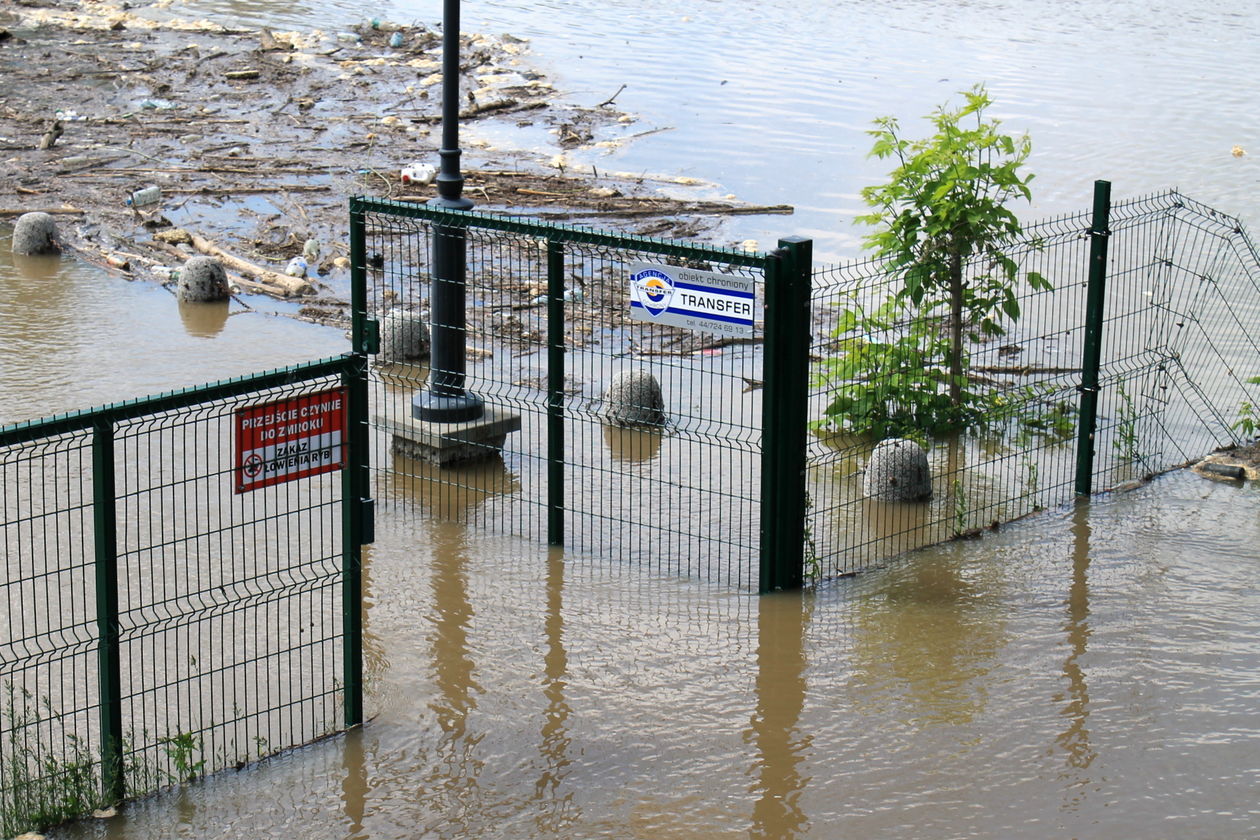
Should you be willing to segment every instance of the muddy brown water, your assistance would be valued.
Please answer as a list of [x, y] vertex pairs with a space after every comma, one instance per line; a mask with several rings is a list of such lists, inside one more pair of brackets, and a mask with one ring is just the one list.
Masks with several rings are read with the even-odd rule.
[[[365, 562], [370, 722], [363, 730], [128, 805], [120, 816], [62, 827], [52, 837], [495, 837], [1249, 837], [1260, 824], [1256, 805], [1260, 589], [1255, 584], [1259, 490], [1176, 473], [1133, 492], [1101, 497], [1081, 508], [1046, 512], [983, 538], [921, 551], [886, 569], [826, 585], [812, 593], [763, 598], [486, 534], [421, 515], [383, 515]], [[5, 312], [4, 394], [11, 411], [54, 409], [254, 368], [261, 357], [278, 362], [340, 350], [342, 334], [255, 313], [229, 317], [214, 330], [184, 316], [167, 291], [120, 280], [68, 261], [0, 262], [0, 286], [23, 306]], [[487, 501], [477, 494], [439, 502], [468, 508]], [[15, 347], [30, 347], [22, 367], [13, 363]]]
[[[934, 837], [1249, 838], [1259, 834], [1260, 620], [1258, 486], [1210, 482], [1182, 471], [1077, 508], [1050, 510], [982, 538], [919, 551], [890, 567], [802, 594], [760, 598], [484, 534], [439, 520], [383, 515], [365, 566], [370, 724], [360, 731], [129, 805], [118, 818], [63, 827], [53, 837], [518, 838]], [[1041, 213], [1081, 207], [1093, 177], [1113, 177], [1118, 195], [1177, 185], [1254, 223], [1254, 156], [1231, 157], [1230, 144], [1260, 147], [1256, 110], [1245, 105], [1257, 17], [1248, 4], [1000, 4], [822, 3], [807, 21], [783, 3], [676, 5], [558, 0], [511, 5], [467, 2], [464, 23], [529, 35], [575, 94], [598, 102], [637, 72], [619, 104], [680, 126], [618, 152], [619, 169], [667, 161], [759, 202], [811, 195], [789, 231], [742, 220], [734, 235], [817, 234], [831, 252], [849, 249], [856, 190], [878, 167], [861, 160], [867, 119], [894, 110], [909, 121], [981, 74], [991, 80], [1009, 124], [1035, 132]], [[187, 328], [168, 293], [62, 262], [19, 276], [1, 256], [0, 420], [31, 416], [334, 352], [344, 346], [341, 333], [254, 314]], [[339, 4], [246, 10], [297, 27], [359, 12]], [[766, 162], [789, 141], [806, 160], [809, 184]], [[768, 86], [788, 71], [801, 87], [785, 99]], [[395, 16], [434, 17], [437, 9], [403, 6]], [[744, 58], [755, 47], [773, 54], [755, 66]], [[767, 34], [786, 23], [796, 42]], [[203, 4], [235, 16], [241, 4]]]

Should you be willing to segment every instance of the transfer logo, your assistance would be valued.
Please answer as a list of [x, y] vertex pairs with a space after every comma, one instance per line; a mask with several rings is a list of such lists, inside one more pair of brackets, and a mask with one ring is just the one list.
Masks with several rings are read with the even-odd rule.
[[675, 288], [673, 279], [665, 273], [653, 268], [647, 268], [631, 275], [631, 285], [638, 302], [653, 315], [658, 315], [667, 309], [674, 294]]

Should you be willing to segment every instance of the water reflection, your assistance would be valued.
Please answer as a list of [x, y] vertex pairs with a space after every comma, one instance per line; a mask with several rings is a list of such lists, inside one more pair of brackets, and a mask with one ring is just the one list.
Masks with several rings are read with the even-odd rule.
[[200, 302], [178, 301], [177, 305], [180, 318], [188, 335], [199, 338], [212, 338], [223, 332], [230, 314], [230, 301], [210, 302]]
[[469, 731], [468, 723], [482, 689], [478, 683], [468, 635], [474, 612], [468, 592], [468, 547], [465, 529], [456, 523], [434, 521], [428, 530], [432, 549], [431, 585], [435, 612], [429, 636], [431, 664], [437, 695], [428, 705], [442, 731], [434, 748], [434, 758], [421, 782], [420, 799], [434, 802], [444, 818], [436, 836], [458, 838], [477, 836], [477, 825], [465, 823], [465, 816], [475, 821], [480, 815], [472, 804], [481, 800], [480, 779], [484, 763], [477, 750], [481, 735]]
[[419, 505], [424, 511], [445, 520], [462, 521], [490, 499], [519, 492], [521, 486], [519, 476], [508, 468], [501, 456], [496, 456], [445, 468], [393, 452], [391, 456], [391, 471], [389, 492], [394, 499]]
[[369, 784], [365, 756], [363, 727], [359, 727], [346, 733], [342, 746], [342, 761], [344, 772], [341, 797], [343, 809], [348, 825], [346, 836], [347, 840], [367, 840], [368, 836], [364, 826], [364, 822]]
[[1056, 696], [1056, 702], [1063, 703], [1062, 713], [1067, 726], [1055, 741], [1067, 754], [1066, 767], [1061, 777], [1070, 782], [1065, 792], [1065, 807], [1074, 808], [1082, 803], [1089, 780], [1085, 772], [1098, 755], [1091, 743], [1087, 724], [1089, 713], [1089, 694], [1085, 673], [1080, 660], [1085, 656], [1090, 635], [1089, 617], [1090, 613], [1088, 578], [1091, 532], [1088, 501], [1079, 501], [1072, 514], [1073, 551], [1073, 575], [1068, 597], [1065, 603], [1067, 618], [1064, 627], [1070, 652], [1063, 665], [1063, 673], [1067, 683], [1067, 691]]
[[933, 527], [937, 522], [938, 517], [935, 508], [927, 502], [890, 502], [867, 497], [862, 499], [859, 508], [860, 522], [856, 524], [860, 530], [859, 545], [866, 545], [869, 553], [874, 556], [893, 556], [939, 541], [938, 529]]
[[889, 571], [876, 596], [866, 600], [856, 609], [857, 623], [853, 637], [854, 674], [851, 683], [856, 703], [920, 726], [953, 725], [972, 722], [984, 713], [987, 701], [984, 678], [998, 661], [998, 655], [1007, 640], [1004, 622], [996, 605], [1000, 597], [995, 579], [976, 582], [967, 566], [966, 543], [954, 543], [909, 559], [903, 567]]
[[414, 392], [423, 388], [428, 381], [429, 369], [427, 360], [416, 362], [381, 362], [377, 356], [373, 362], [373, 368], [388, 393], [396, 393], [407, 397], [400, 405], [392, 407], [405, 416], [410, 410], [410, 397]]
[[[35, 283], [49, 284], [57, 282], [63, 269], [62, 257], [58, 255], [23, 255], [10, 252], [12, 264], [20, 280]], [[45, 297], [50, 290], [50, 285], [36, 286], [19, 286], [17, 290], [26, 290], [31, 294]], [[0, 249], [7, 250], [11, 247], [8, 242], [0, 242]]]
[[658, 456], [662, 444], [663, 434], [660, 430], [603, 425], [603, 431], [606, 444], [614, 461], [625, 463], [645, 463], [653, 460]]
[[[376, 612], [374, 608], [381, 600], [374, 590], [375, 545], [364, 545], [362, 549], [361, 561], [362, 633], [363, 689], [366, 702], [375, 706], [367, 711], [368, 725], [379, 709], [391, 663], [387, 644], [376, 630]], [[349, 838], [367, 837], [362, 825], [366, 809], [369, 787], [365, 757], [364, 730], [362, 726], [347, 732], [346, 753], [343, 762], [345, 773], [342, 791], [343, 809], [350, 827]]]
[[546, 705], [540, 736], [539, 751], [541, 770], [535, 786], [535, 797], [540, 803], [536, 824], [541, 836], [564, 836], [564, 829], [576, 822], [580, 811], [575, 807], [573, 790], [561, 790], [562, 784], [570, 769], [568, 721], [571, 713], [565, 694], [567, 684], [568, 656], [564, 643], [564, 552], [554, 547], [548, 553], [546, 579], [546, 608], [544, 622], [544, 637], [545, 641], [543, 691]]
[[807, 827], [807, 819], [800, 805], [800, 798], [808, 779], [800, 773], [800, 764], [812, 738], [801, 734], [799, 726], [807, 689], [805, 676], [806, 656], [804, 640], [812, 606], [811, 597], [800, 593], [782, 593], [761, 598], [758, 605], [758, 637], [756, 691], [756, 709], [748, 739], [756, 746], [757, 754], [752, 770], [757, 779], [753, 790], [758, 796], [753, 809], [752, 837], [761, 838], [792, 838], [802, 835]]
[[[75, 261], [64, 260], [60, 255], [23, 255], [11, 253], [10, 235], [0, 236], [0, 313], [3, 317], [0, 333], [6, 347], [41, 346], [54, 349], [57, 341], [48, 338], [70, 333], [76, 319], [87, 315], [82, 308], [64, 304], [76, 297], [75, 278], [67, 275], [67, 270], [76, 267]], [[38, 329], [32, 329], [31, 320], [39, 321]]]

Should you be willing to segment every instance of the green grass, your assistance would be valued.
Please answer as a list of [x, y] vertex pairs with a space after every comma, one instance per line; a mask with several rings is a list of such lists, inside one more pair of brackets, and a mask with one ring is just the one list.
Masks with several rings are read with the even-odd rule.
[[93, 752], [84, 740], [73, 734], [57, 737], [58, 716], [47, 697], [41, 703], [26, 689], [19, 690], [7, 682], [0, 728], [4, 735], [0, 742], [0, 837], [12, 837], [25, 832], [38, 831], [91, 812], [102, 805], [99, 765]]

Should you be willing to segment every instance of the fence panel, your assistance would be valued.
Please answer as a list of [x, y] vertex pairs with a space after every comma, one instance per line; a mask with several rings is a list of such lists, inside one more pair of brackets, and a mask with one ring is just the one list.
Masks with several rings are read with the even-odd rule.
[[117, 428], [116, 453], [119, 524], [119, 566], [123, 725], [128, 734], [125, 756], [128, 790], [137, 791], [249, 761], [339, 729], [342, 636], [340, 595], [342, 550], [341, 475], [330, 472], [238, 493], [233, 435], [238, 409], [323, 392], [340, 384], [340, 377], [326, 377], [296, 385], [126, 421]]
[[[346, 582], [356, 583], [358, 548], [347, 543], [346, 488], [353, 483], [336, 467], [357, 462], [346, 447], [353, 430], [331, 421], [323, 438], [312, 438], [315, 412], [357, 416], [345, 403], [363, 362], [348, 356], [0, 430], [0, 475], [4, 504], [1, 527], [6, 569], [0, 618], [0, 833], [6, 836], [90, 811], [93, 807], [257, 759], [356, 723], [361, 700], [344, 695], [357, 672], [355, 626], [343, 621]], [[255, 416], [270, 449], [255, 465], [245, 431]], [[304, 436], [302, 442], [283, 443], [280, 421]]]
[[[946, 436], [930, 441], [934, 494], [929, 504], [890, 503], [864, 497], [861, 485], [866, 460], [877, 440], [855, 435], [827, 411], [846, 383], [823, 369], [849, 347], [933, 340], [942, 327], [941, 313], [904, 311], [879, 328], [846, 320], [846, 311], [873, 312], [896, 293], [899, 280], [876, 260], [813, 269], [811, 312], [786, 330], [813, 334], [807, 353], [800, 347], [765, 369], [758, 341], [775, 333], [762, 322], [770, 255], [750, 255], [383, 201], [352, 202], [365, 323], [378, 322], [382, 341], [374, 366], [375, 430], [381, 496], [415, 502], [430, 513], [639, 562], [659, 571], [755, 585], [754, 565], [797, 562], [795, 545], [777, 539], [796, 527], [797, 512], [777, 507], [800, 470], [786, 465], [762, 480], [767, 456], [783, 455], [781, 424], [801, 423], [789, 379], [807, 368], [814, 379], [807, 396], [806, 495], [803, 560], [811, 578], [852, 573], [914, 548], [975, 532], [1072, 499], [1083, 474], [1102, 491], [1175, 467], [1240, 438], [1234, 426], [1241, 403], [1256, 400], [1256, 343], [1245, 327], [1256, 320], [1257, 253], [1237, 221], [1169, 192], [1112, 207], [1095, 428], [1081, 474], [1077, 462], [1092, 220], [1086, 212], [1031, 224], [1011, 253], [1023, 272], [1041, 274], [1053, 289], [1025, 285], [1016, 292], [1021, 317], [970, 345], [969, 381], [999, 395], [985, 406], [984, 431]], [[446, 469], [428, 464], [405, 442], [412, 400], [429, 378], [425, 348], [399, 349], [426, 321], [436, 235], [459, 235], [467, 247], [466, 345], [469, 387], [494, 411], [521, 417], [521, 430], [507, 434], [501, 455]], [[723, 339], [630, 320], [626, 283], [635, 265], [656, 261], [748, 277], [756, 287], [757, 332], [749, 339]], [[649, 372], [665, 391], [667, 422], [659, 428], [610, 424], [605, 393], [618, 372]], [[909, 371], [867, 372], [871, 387]], [[971, 265], [970, 276], [984, 275], [990, 266]], [[764, 408], [762, 394], [783, 393]]]
[[98, 682], [92, 474], [92, 435], [89, 428], [0, 448], [0, 497], [4, 498], [0, 536], [7, 567], [0, 594], [0, 836], [13, 836], [29, 828], [29, 815], [57, 815], [63, 807], [89, 811], [99, 795], [100, 763]]
[[[1073, 499], [1077, 410], [1087, 306], [1090, 216], [1081, 213], [1025, 226], [1025, 240], [1011, 252], [1023, 271], [1040, 273], [1054, 286], [1052, 291], [1023, 290], [1018, 294], [1021, 318], [1002, 335], [971, 345], [971, 382], [1011, 395], [1008, 411], [994, 410], [983, 431], [927, 441], [933, 480], [933, 497], [926, 503], [885, 502], [863, 496], [862, 471], [877, 440], [849, 434], [825, 414], [843, 383], [816, 374], [809, 409], [816, 433], [809, 446], [811, 572], [814, 577], [853, 573], [914, 548], [973, 533]], [[1258, 269], [1256, 252], [1237, 221], [1172, 193], [1116, 204], [1111, 213], [1093, 477], [1095, 490], [1106, 490], [1177, 467], [1241, 439], [1233, 426], [1241, 402], [1256, 398], [1257, 387], [1245, 381], [1260, 369], [1260, 346], [1244, 325], [1256, 322]], [[891, 324], [882, 335], [840, 328], [840, 312], [858, 307], [869, 311], [895, 293], [898, 280], [874, 260], [815, 270], [813, 369], [854, 341], [887, 342], [906, 335], [930, 333], [910, 316]]]
[[[761, 355], [756, 336], [728, 338], [630, 319], [629, 277], [637, 264], [666, 264], [742, 278], [754, 287], [756, 312], [764, 296], [764, 257], [470, 214], [449, 216], [418, 206], [360, 199], [352, 207], [352, 224], [363, 225], [367, 312], [380, 324], [381, 344], [372, 373], [378, 497], [441, 516], [536, 540], [550, 539], [573, 549], [638, 562], [652, 570], [755, 586], [760, 537]], [[429, 305], [434, 237], [450, 222], [465, 225], [467, 256], [467, 386], [495, 413], [520, 416], [520, 429], [507, 434], [501, 453], [444, 468], [430, 463], [407, 441], [412, 399], [429, 378], [427, 353], [402, 350], [409, 323], [425, 322]], [[661, 387], [665, 417], [661, 424], [623, 425], [611, 419], [605, 394], [619, 373], [649, 373]]]
[[1246, 380], [1260, 373], [1260, 347], [1253, 326], [1260, 315], [1260, 258], [1238, 221], [1178, 194], [1170, 193], [1126, 203], [1113, 212], [1112, 262], [1103, 358], [1102, 421], [1095, 474], [1103, 488], [1162, 472], [1201, 458], [1216, 448], [1242, 442], [1240, 432], [1234, 428], [1242, 402], [1255, 402], [1258, 388]]

